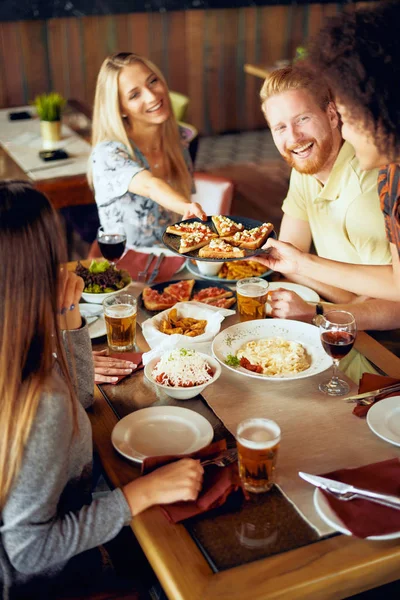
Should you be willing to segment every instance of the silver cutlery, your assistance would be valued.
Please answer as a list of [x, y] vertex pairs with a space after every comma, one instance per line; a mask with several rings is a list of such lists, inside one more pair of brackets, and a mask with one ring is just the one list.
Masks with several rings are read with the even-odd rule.
[[371, 403], [380, 395], [384, 395], [398, 391], [400, 391], [400, 381], [399, 383], [393, 384], [384, 388], [348, 397], [345, 400], [346, 403], [354, 403], [365, 404], [367, 405]]
[[161, 252], [157, 259], [155, 266], [148, 280], [149, 285], [153, 283], [157, 276], [158, 275], [160, 266], [165, 256], [164, 253]]
[[138, 277], [137, 281], [140, 282], [146, 282], [147, 277], [150, 266], [154, 257], [154, 253], [150, 253], [146, 262], [145, 267], [142, 271], [139, 272], [137, 277]]
[[326, 478], [302, 472], [299, 472], [299, 476], [308, 482], [330, 493], [340, 500], [347, 501], [358, 498], [366, 500], [400, 510], [400, 497], [392, 495], [379, 493], [369, 490], [358, 488], [354, 486]]
[[223, 467], [227, 466], [231, 464], [237, 460], [237, 451], [236, 447], [231, 449], [227, 449], [217, 456], [213, 458], [201, 461], [201, 465], [204, 466], [214, 465], [219, 467]]

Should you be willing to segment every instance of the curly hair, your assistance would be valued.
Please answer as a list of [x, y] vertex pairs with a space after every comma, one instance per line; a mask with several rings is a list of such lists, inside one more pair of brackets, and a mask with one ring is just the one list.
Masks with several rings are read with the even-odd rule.
[[359, 121], [372, 136], [379, 151], [389, 157], [397, 160], [400, 155], [400, 109], [399, 92], [400, 70], [400, 2], [384, 2], [379, 8], [355, 11], [354, 13], [344, 13], [329, 20], [327, 25], [322, 28], [310, 47], [309, 60], [316, 70], [324, 75], [339, 101], [345, 105], [352, 120]]

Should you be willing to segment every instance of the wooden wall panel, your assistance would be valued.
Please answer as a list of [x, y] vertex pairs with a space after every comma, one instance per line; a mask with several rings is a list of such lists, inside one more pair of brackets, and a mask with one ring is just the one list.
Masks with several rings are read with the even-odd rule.
[[[171, 89], [189, 95], [190, 103], [186, 119], [204, 133], [261, 128], [265, 126], [259, 103], [260, 79], [244, 73], [243, 64], [250, 63], [273, 65], [277, 60], [292, 57], [298, 45], [303, 45], [318, 32], [326, 17], [343, 10], [343, 5], [335, 3], [327, 4], [297, 5], [294, 1], [293, 5], [252, 7], [233, 9], [137, 13], [129, 14], [0, 23], [0, 107], [9, 107], [27, 104], [38, 93], [54, 90], [92, 106], [96, 80], [101, 63], [108, 54], [118, 51], [132, 51], [150, 58], [163, 70]], [[349, 4], [345, 10], [353, 10], [354, 6]]]

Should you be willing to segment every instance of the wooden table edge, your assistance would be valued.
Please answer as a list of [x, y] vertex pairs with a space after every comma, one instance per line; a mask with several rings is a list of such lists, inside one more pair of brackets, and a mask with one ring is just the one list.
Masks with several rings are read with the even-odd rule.
[[[250, 591], [253, 600], [281, 600], [294, 599], [320, 600], [322, 591], [324, 600], [336, 600], [399, 579], [400, 546], [398, 541], [382, 542], [372, 542], [340, 535], [288, 552], [280, 554], [214, 574], [197, 546], [183, 525], [171, 525], [158, 508], [154, 507], [132, 519], [131, 527], [170, 600], [244, 600]], [[96, 388], [93, 410], [90, 415], [97, 450], [105, 470], [111, 482], [117, 487], [122, 485], [138, 475], [138, 470], [118, 456], [111, 445], [111, 431], [117, 419], [106, 401]], [[378, 366], [388, 373], [395, 369], [400, 373], [400, 360], [364, 332], [359, 332], [357, 347]], [[260, 570], [260, 561], [264, 566]]]

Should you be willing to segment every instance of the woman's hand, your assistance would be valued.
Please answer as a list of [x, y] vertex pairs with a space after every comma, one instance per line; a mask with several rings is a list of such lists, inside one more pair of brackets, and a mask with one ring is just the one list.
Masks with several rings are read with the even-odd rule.
[[137, 367], [137, 365], [129, 361], [117, 359], [107, 356], [107, 349], [100, 351], [92, 351], [94, 365], [95, 379], [95, 384], [116, 382], [118, 380], [118, 376], [131, 374], [133, 370]]
[[251, 258], [265, 265], [269, 268], [285, 274], [293, 274], [298, 273], [300, 263], [306, 255], [290, 243], [282, 242], [273, 238], [269, 238], [263, 248], [264, 249], [270, 249], [270, 253], [267, 255], [258, 255]]
[[84, 286], [84, 282], [82, 278], [77, 276], [74, 272], [69, 271], [64, 267], [60, 267], [59, 286], [59, 307], [60, 317], [59, 321], [61, 329], [80, 329], [82, 322], [79, 307], [79, 302]]
[[292, 291], [280, 288], [268, 293], [268, 302], [271, 307], [271, 316], [277, 318], [292, 319], [310, 323], [315, 313], [315, 305], [312, 305], [304, 301], [299, 295]]
[[197, 217], [201, 219], [202, 220], [207, 220], [207, 216], [202, 208], [199, 203], [195, 203], [191, 202], [193, 203], [186, 204], [184, 209], [183, 216], [183, 220], [189, 219], [190, 218]]
[[132, 517], [143, 511], [151, 506], [161, 504], [169, 504], [180, 501], [191, 501], [196, 500], [202, 487], [204, 470], [199, 461], [188, 458], [185, 458], [178, 461], [159, 468], [149, 474], [139, 478], [123, 487], [123, 492], [131, 509]]

